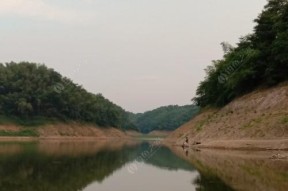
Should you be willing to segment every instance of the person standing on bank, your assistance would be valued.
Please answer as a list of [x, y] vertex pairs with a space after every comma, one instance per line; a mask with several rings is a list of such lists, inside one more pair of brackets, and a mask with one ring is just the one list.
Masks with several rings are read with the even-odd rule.
[[189, 141], [188, 136], [186, 136], [185, 141], [182, 146], [184, 148], [185, 147], [189, 147]]

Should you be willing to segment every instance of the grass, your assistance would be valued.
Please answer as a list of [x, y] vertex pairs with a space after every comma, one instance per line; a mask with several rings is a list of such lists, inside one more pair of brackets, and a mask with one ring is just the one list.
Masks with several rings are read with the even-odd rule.
[[25, 127], [35, 127], [48, 124], [54, 124], [60, 121], [58, 120], [60, 119], [49, 118], [38, 116], [40, 117], [29, 117], [23, 118], [15, 117], [11, 117], [0, 115], [0, 125], [4, 125], [13, 124]]
[[209, 123], [213, 121], [213, 119], [217, 118], [217, 114], [209, 114], [206, 118], [200, 121], [196, 124], [196, 131], [201, 131], [203, 129], [204, 125], [208, 125]]
[[252, 122], [249, 122], [245, 124], [241, 127], [241, 129], [245, 129], [250, 128], [253, 126]]
[[0, 125], [14, 125], [22, 127], [20, 130], [16, 131], [14, 131], [0, 130], [0, 136], [4, 136], [9, 137], [9, 136], [22, 137], [38, 137], [39, 135], [39, 133], [37, 131], [37, 127], [48, 124], [54, 124], [58, 122], [59, 122], [59, 120], [42, 117], [23, 118], [13, 117], [8, 116], [0, 115]]
[[241, 129], [244, 129], [251, 128], [257, 124], [259, 124], [263, 122], [263, 117], [259, 117], [255, 119], [253, 119], [249, 122], [243, 125]]
[[38, 132], [34, 129], [22, 129], [24, 130], [16, 131], [7, 131], [1, 130], [0, 132], [0, 136], [6, 136], [10, 137], [8, 136], [23, 137], [37, 137], [39, 136]]
[[208, 120], [210, 119], [206, 119], [204, 120], [203, 120], [197, 123], [196, 128], [197, 131], [201, 131], [203, 128], [203, 127], [207, 121]]
[[288, 124], [288, 116], [287, 116], [283, 117], [283, 119], [281, 121], [282, 124]]

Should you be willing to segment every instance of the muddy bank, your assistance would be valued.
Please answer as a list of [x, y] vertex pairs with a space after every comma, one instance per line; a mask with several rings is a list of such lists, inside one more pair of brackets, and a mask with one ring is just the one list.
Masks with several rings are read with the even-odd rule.
[[283, 150], [287, 150], [288, 152], [288, 139], [272, 139], [268, 140], [218, 140], [214, 141], [212, 140], [210, 141], [208, 140], [203, 143], [197, 145], [193, 145], [192, 147], [197, 148], [212, 148], [216, 149], [235, 150]]
[[74, 139], [82, 139], [91, 140], [98, 139], [121, 138], [127, 138], [128, 136], [123, 132], [117, 129], [113, 128], [105, 128], [92, 125], [87, 125], [76, 123], [72, 123], [68, 124], [52, 124], [36, 127], [24, 127], [13, 125], [0, 125], [0, 132], [4, 135], [0, 136], [0, 141], [28, 141], [40, 139], [67, 139], [65, 140]]
[[[205, 140], [202, 144], [201, 142], [197, 142], [197, 144], [193, 143], [193, 144], [189, 146], [189, 148], [194, 149], [199, 149], [204, 148], [230, 150], [240, 150], [255, 151], [259, 151], [280, 150], [284, 150], [288, 151], [288, 139], [280, 139], [260, 140], [251, 140], [244, 139], [240, 140]], [[183, 147], [181, 146], [184, 145], [179, 142], [175, 144], [173, 142], [169, 142], [165, 141], [163, 145], [170, 146]]]
[[194, 142], [201, 143], [202, 147], [219, 148], [227, 148], [234, 149], [239, 148], [244, 149], [248, 148], [257, 149], [257, 148], [261, 149], [265, 148], [270, 149], [287, 149], [288, 147], [287, 141], [288, 137], [288, 87], [287, 82], [276, 87], [263, 90], [258, 90], [237, 99], [221, 109], [204, 109], [199, 115], [170, 134], [165, 141], [168, 143], [179, 145], [183, 143], [187, 135], [192, 146]]

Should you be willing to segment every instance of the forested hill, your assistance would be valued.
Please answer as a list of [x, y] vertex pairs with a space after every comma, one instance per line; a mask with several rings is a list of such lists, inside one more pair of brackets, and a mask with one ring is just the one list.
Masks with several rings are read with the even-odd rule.
[[186, 122], [192, 119], [199, 111], [199, 107], [193, 105], [179, 106], [175, 105], [167, 106], [158, 108], [151, 111], [148, 111], [144, 113], [134, 114], [130, 113], [130, 119], [133, 124], [137, 127], [140, 132], [144, 133], [148, 133], [155, 130], [172, 131], [179, 127]]
[[200, 84], [197, 91], [197, 95], [194, 99], [195, 103], [202, 107], [209, 106], [224, 106], [235, 98], [260, 87], [266, 87], [273, 86], [283, 81], [288, 80], [288, 0], [269, 0], [267, 4], [262, 12], [255, 21], [256, 25], [252, 34], [242, 37], [236, 47], [233, 47], [226, 43], [222, 43], [225, 54], [222, 60], [213, 61], [213, 64], [206, 69], [207, 76]]
[[133, 128], [133, 124], [129, 124], [128, 118], [128, 114], [120, 107], [106, 99], [100, 94], [96, 95], [88, 92], [79, 85], [73, 83], [70, 79], [63, 77], [52, 69], [50, 69], [43, 65], [25, 62], [13, 63], [0, 64], [0, 116], [4, 117], [21, 119], [34, 120], [32, 119], [42, 117], [55, 120], [87, 122], [88, 123], [96, 124], [103, 127], [116, 127], [126, 129]]

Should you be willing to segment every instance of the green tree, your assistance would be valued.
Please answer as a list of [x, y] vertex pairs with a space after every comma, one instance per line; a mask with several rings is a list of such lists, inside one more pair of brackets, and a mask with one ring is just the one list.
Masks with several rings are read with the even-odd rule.
[[100, 94], [94, 94], [87, 92], [84, 88], [77, 84], [73, 83], [70, 79], [63, 77], [52, 69], [47, 68], [46, 66], [33, 63], [24, 62], [18, 63], [10, 62], [12, 63], [0, 64], [0, 115], [12, 116], [17, 118], [36, 117], [43, 117], [61, 120], [70, 120], [91, 123], [104, 127], [116, 127], [125, 129], [134, 128], [133, 124], [128, 122], [128, 113], [120, 107], [105, 98]]
[[239, 96], [251, 91], [260, 86], [269, 86], [277, 84], [288, 79], [288, 4], [287, 0], [269, 0], [263, 11], [255, 21], [256, 23], [254, 33], [241, 38], [237, 46], [232, 48], [228, 43], [223, 43], [221, 44], [224, 51], [224, 55], [222, 59], [217, 61], [213, 61], [212, 65], [207, 67], [205, 79], [199, 85], [196, 93], [196, 97], [192, 99], [196, 104], [203, 107], [208, 106], [223, 106]]

